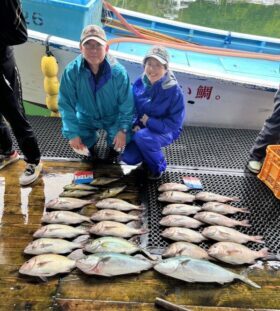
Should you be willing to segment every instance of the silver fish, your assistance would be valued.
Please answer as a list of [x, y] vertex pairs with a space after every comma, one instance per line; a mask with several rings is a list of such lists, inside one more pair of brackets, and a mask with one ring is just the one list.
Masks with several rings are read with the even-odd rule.
[[214, 244], [209, 248], [208, 253], [209, 255], [222, 261], [231, 264], [235, 265], [246, 264], [244, 263], [250, 264], [255, 262], [255, 259], [260, 258], [266, 257], [268, 254], [268, 249], [264, 248], [258, 251], [252, 250], [243, 245], [231, 242], [219, 242]]
[[97, 202], [96, 207], [99, 208], [103, 208], [114, 209], [122, 211], [137, 210], [143, 210], [143, 207], [138, 205], [135, 205], [121, 199], [115, 198], [107, 198]]
[[38, 255], [33, 257], [26, 262], [20, 267], [19, 272], [22, 274], [33, 276], [37, 276], [43, 279], [55, 275], [59, 273], [65, 273], [70, 272], [74, 267], [75, 269], [76, 264], [75, 260], [72, 260], [64, 256], [55, 254], [44, 254]]
[[64, 190], [78, 190], [91, 191], [98, 190], [99, 188], [86, 184], [70, 184], [63, 187]]
[[190, 203], [194, 201], [195, 200], [195, 196], [191, 194], [178, 191], [168, 191], [161, 193], [158, 198], [159, 201], [161, 201], [173, 203], [184, 203], [188, 202]]
[[199, 243], [206, 239], [202, 234], [198, 232], [191, 229], [185, 228], [175, 227], [171, 227], [166, 229], [161, 233], [161, 236], [168, 238], [172, 240], [179, 241], [184, 241], [188, 242]]
[[75, 198], [65, 197], [60, 197], [49, 201], [45, 206], [47, 209], [62, 210], [71, 210], [84, 207], [84, 206], [92, 204], [96, 202], [96, 200], [84, 200]]
[[201, 207], [192, 205], [182, 204], [169, 204], [163, 208], [162, 213], [164, 215], [184, 215], [188, 216], [189, 215], [194, 214], [201, 210]]
[[79, 242], [72, 241], [72, 242], [62, 239], [42, 238], [40, 238], [29, 243], [24, 250], [24, 253], [29, 254], [35, 255], [51, 253], [59, 254], [63, 254], [68, 253], [75, 249], [83, 247], [83, 243]]
[[165, 184], [160, 185], [158, 189], [158, 191], [162, 192], [169, 191], [180, 191], [185, 192], [189, 190], [189, 186], [188, 188], [186, 185], [179, 183], [163, 183]]
[[133, 273], [139, 273], [142, 271], [150, 269], [154, 265], [151, 262], [143, 257], [137, 256], [132, 256], [124, 254], [112, 253], [99, 253], [88, 256], [84, 259], [77, 260], [77, 267], [82, 271], [87, 274], [94, 275], [98, 275], [110, 277], [111, 276], [121, 275]]
[[126, 185], [121, 187], [116, 187], [107, 189], [100, 194], [99, 198], [102, 199], [113, 197], [122, 192], [126, 187]]
[[93, 186], [97, 185], [100, 186], [109, 184], [120, 179], [121, 178], [117, 178], [103, 177], [96, 177], [98, 178], [94, 178], [94, 180], [89, 184], [91, 185], [95, 185]]
[[41, 219], [42, 222], [45, 223], [50, 223], [55, 224], [59, 223], [66, 224], [77, 224], [83, 222], [91, 222], [90, 218], [86, 216], [81, 215], [77, 213], [66, 211], [52, 211], [54, 212], [49, 212], [45, 213]]
[[233, 227], [237, 226], [250, 227], [249, 223], [248, 225], [248, 220], [245, 220], [239, 221], [217, 213], [205, 211], [206, 212], [200, 212], [195, 215], [194, 218], [208, 224], [217, 225], [228, 227]]
[[179, 256], [163, 260], [154, 266], [155, 270], [165, 275], [188, 282], [207, 282], [205, 283], [216, 282], [222, 284], [230, 282], [234, 280], [234, 279], [238, 279], [246, 283], [255, 288], [261, 288], [257, 284], [244, 276], [234, 273], [219, 266], [208, 261], [198, 259], [194, 259], [190, 257], [186, 256]]
[[78, 198], [85, 197], [91, 195], [95, 193], [95, 191], [76, 190], [68, 190], [70, 191], [65, 191], [60, 194], [59, 196], [62, 197], [67, 197]]
[[208, 253], [202, 248], [194, 244], [187, 242], [175, 242], [173, 243], [167, 247], [162, 255], [164, 257], [186, 256], [197, 259], [203, 259], [208, 260], [210, 259]]
[[264, 243], [264, 241], [262, 241], [262, 236], [250, 236], [242, 233], [234, 229], [226, 227], [220, 226], [210, 226], [205, 228], [202, 232], [203, 235], [208, 238], [219, 241], [232, 242], [234, 242], [242, 244], [251, 241], [259, 243]]
[[131, 221], [136, 220], [136, 221], [140, 219], [139, 215], [128, 214], [117, 210], [105, 209], [104, 210], [100, 210], [94, 213], [91, 217], [92, 220], [97, 221], [110, 220], [123, 223]]
[[112, 237], [108, 236], [110, 237], [103, 237], [89, 241], [85, 246], [84, 248], [87, 252], [92, 253], [104, 253], [106, 252], [117, 253], [132, 254], [138, 252], [142, 252], [153, 260], [154, 256], [152, 255], [147, 251], [139, 247], [133, 243], [127, 240], [122, 238]]
[[218, 202], [207, 202], [202, 205], [202, 209], [205, 210], [218, 213], [221, 214], [234, 214], [238, 212], [245, 213], [251, 213], [245, 208], [240, 208], [232, 206], [231, 205]]
[[133, 228], [128, 225], [122, 224], [117, 222], [109, 221], [102, 221], [92, 226], [90, 230], [91, 233], [102, 236], [106, 236], [127, 237], [125, 238], [130, 237], [134, 235], [144, 234], [148, 232], [150, 232], [146, 229], [141, 229], [143, 228], [137, 229]]
[[162, 218], [159, 223], [164, 226], [175, 227], [176, 227], [197, 228], [203, 224], [203, 223], [198, 220], [192, 218], [187, 216], [179, 215], [169, 215]]
[[72, 238], [80, 235], [84, 235], [88, 233], [90, 231], [84, 226], [74, 227], [66, 225], [60, 224], [50, 224], [42, 227], [37, 230], [33, 235], [33, 237], [40, 238]]
[[205, 201], [206, 202], [215, 201], [219, 202], [224, 203], [232, 201], [239, 201], [239, 198], [237, 197], [231, 197], [225, 196], [218, 194], [210, 192], [201, 191], [195, 195], [195, 200]]

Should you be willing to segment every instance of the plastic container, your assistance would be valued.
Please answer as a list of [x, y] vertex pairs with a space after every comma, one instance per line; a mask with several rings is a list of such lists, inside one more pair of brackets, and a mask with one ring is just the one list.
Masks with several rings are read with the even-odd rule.
[[266, 155], [261, 171], [258, 175], [258, 178], [262, 181], [271, 189], [274, 194], [276, 198], [280, 199], [280, 145], [269, 145], [266, 150]]
[[91, 24], [102, 26], [101, 20], [102, 10], [102, 0], [66, 0], [62, 1], [52, 0], [22, 0], [22, 6], [28, 29], [76, 41], [79, 41], [82, 30], [86, 25]]

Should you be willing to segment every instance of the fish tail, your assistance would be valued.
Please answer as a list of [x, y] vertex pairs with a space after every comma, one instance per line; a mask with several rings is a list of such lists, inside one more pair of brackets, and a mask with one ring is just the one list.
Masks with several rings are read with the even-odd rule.
[[240, 201], [240, 198], [238, 197], [232, 197], [231, 196], [230, 201], [235, 202]]
[[244, 227], [251, 227], [250, 223], [249, 225], [249, 220], [246, 219], [241, 221], [240, 220], [239, 224]]
[[249, 285], [255, 288], [261, 288], [261, 286], [260, 286], [248, 278], [244, 276], [240, 275], [239, 274], [237, 278]]
[[139, 231], [140, 234], [144, 234], [149, 233], [149, 229], [141, 228]]
[[251, 239], [251, 241], [255, 241], [254, 242], [263, 244], [266, 243], [262, 240], [263, 238], [263, 236], [252, 236]]
[[239, 208], [239, 211], [242, 213], [250, 213], [250, 211], [246, 208]]
[[158, 261], [159, 257], [155, 255], [153, 255], [148, 251], [144, 249], [141, 249], [141, 250], [143, 253], [144, 254], [150, 259], [153, 261]]
[[260, 257], [267, 258], [269, 257], [269, 250], [266, 246], [265, 248], [263, 248], [260, 250], [256, 252], [258, 253]]

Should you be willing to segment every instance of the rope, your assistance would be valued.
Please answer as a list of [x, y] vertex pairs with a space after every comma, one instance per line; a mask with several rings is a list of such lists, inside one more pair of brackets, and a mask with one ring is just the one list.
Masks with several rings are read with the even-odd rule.
[[137, 38], [133, 37], [133, 38], [122, 37], [109, 40], [108, 45], [125, 42], [131, 42], [148, 44], [152, 45], [156, 45], [161, 44], [168, 47], [181, 50], [194, 52], [206, 54], [233, 57], [237, 57], [255, 59], [260, 59], [272, 61], [280, 61], [280, 55], [275, 55], [263, 53], [240, 51], [229, 49], [210, 47], [195, 44], [169, 36], [161, 34], [160, 33], [129, 24], [117, 10], [110, 4], [104, 0], [103, 1], [105, 8], [113, 12], [120, 22], [116, 21], [110, 21], [110, 24], [105, 25], [122, 30], [125, 28], [126, 29], [134, 34]]

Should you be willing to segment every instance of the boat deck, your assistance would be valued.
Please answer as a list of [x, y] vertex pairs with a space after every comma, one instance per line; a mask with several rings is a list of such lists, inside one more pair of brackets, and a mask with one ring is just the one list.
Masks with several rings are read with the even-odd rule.
[[[239, 215], [237, 219], [248, 218], [253, 227], [240, 230], [246, 234], [263, 235], [266, 247], [276, 254], [280, 248], [280, 213], [279, 202], [268, 188], [253, 175], [244, 170], [249, 151], [258, 131], [245, 130], [186, 127], [180, 138], [171, 146], [165, 149], [168, 164], [168, 168], [161, 181], [153, 182], [147, 181], [144, 171], [134, 167], [114, 165], [103, 165], [93, 166], [71, 151], [67, 143], [60, 135], [60, 118], [29, 117], [38, 138], [44, 162], [44, 170], [41, 178], [30, 187], [19, 188], [18, 178], [24, 167], [24, 162], [20, 161], [0, 171], [0, 276], [1, 310], [159, 310], [154, 304], [155, 298], [159, 297], [194, 310], [257, 310], [280, 309], [280, 271], [265, 264], [263, 269], [250, 269], [246, 266], [236, 267], [232, 270], [245, 274], [263, 288], [255, 289], [239, 281], [223, 285], [217, 284], [188, 283], [163, 276], [152, 270], [139, 274], [108, 278], [88, 276], [76, 270], [66, 275], [52, 277], [46, 282], [18, 274], [18, 269], [29, 257], [23, 254], [23, 249], [32, 239], [32, 234], [41, 226], [40, 220], [44, 210], [44, 203], [57, 196], [62, 191], [62, 187], [70, 182], [75, 171], [93, 169], [98, 176], [124, 176], [117, 184], [127, 184], [127, 189], [117, 197], [137, 203], [141, 202], [146, 205], [145, 222], [151, 232], [139, 242], [155, 253], [159, 253], [169, 242], [160, 236], [161, 229], [158, 223], [163, 205], [156, 200], [158, 195], [157, 188], [160, 183], [171, 181], [180, 182], [182, 176], [186, 175], [199, 177], [206, 191], [213, 191], [221, 194], [238, 196], [241, 200], [235, 205], [248, 208], [251, 212], [249, 216]], [[89, 206], [81, 211], [86, 215], [91, 215], [95, 207]], [[257, 250], [264, 246], [249, 242], [250, 247]], [[105, 152], [104, 139], [100, 140], [101, 155]], [[208, 244], [204, 242], [203, 247], [208, 248]]]

